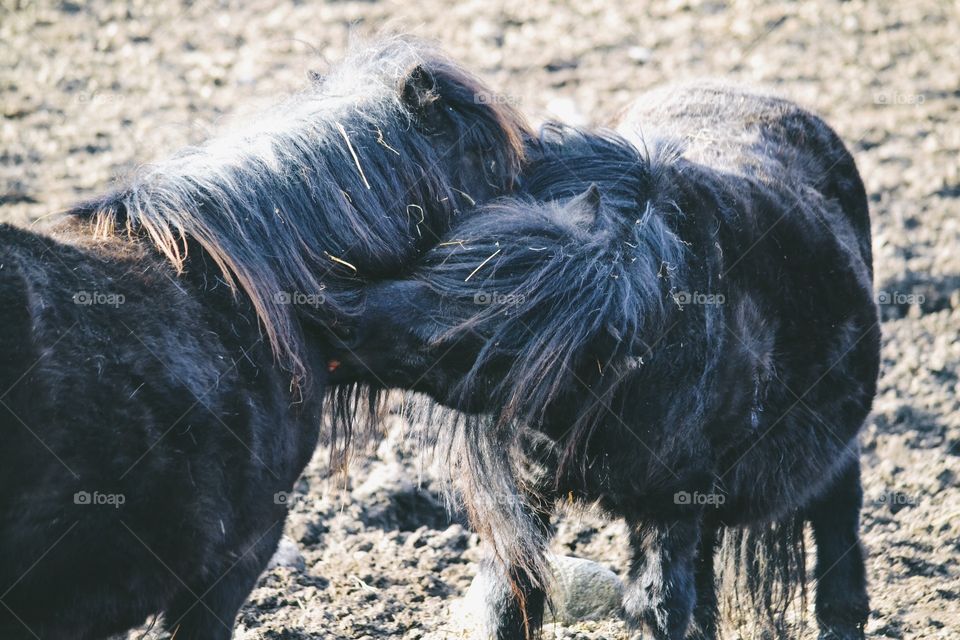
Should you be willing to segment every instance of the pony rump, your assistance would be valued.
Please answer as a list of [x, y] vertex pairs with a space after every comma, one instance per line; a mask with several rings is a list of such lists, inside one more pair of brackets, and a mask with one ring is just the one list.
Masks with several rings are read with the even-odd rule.
[[[235, 294], [240, 289], [250, 300], [277, 358], [298, 380], [309, 374], [300, 321], [330, 325], [354, 313], [353, 305], [363, 280], [396, 274], [445, 231], [455, 213], [478, 200], [510, 190], [523, 161], [524, 139], [530, 135], [522, 117], [500, 101], [476, 98], [489, 93], [482, 83], [433, 48], [411, 39], [395, 37], [353, 51], [333, 73], [315, 80], [306, 90], [242, 126], [139, 171], [129, 185], [104, 198], [76, 208], [73, 214], [88, 219], [98, 236], [111, 236], [119, 230], [147, 238], [181, 272], [188, 266], [188, 250], [194, 243], [212, 259]], [[291, 306], [290, 297], [305, 293], [318, 304]]]

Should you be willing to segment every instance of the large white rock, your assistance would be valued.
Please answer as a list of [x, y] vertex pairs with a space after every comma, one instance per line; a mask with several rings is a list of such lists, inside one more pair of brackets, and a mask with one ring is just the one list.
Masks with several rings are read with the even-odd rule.
[[[622, 583], [617, 575], [602, 565], [586, 559], [552, 554], [547, 558], [553, 575], [550, 593], [554, 608], [553, 615], [547, 610], [544, 622], [568, 625], [587, 620], [600, 620], [618, 615], [621, 608], [622, 592]], [[451, 618], [455, 628], [475, 638], [483, 638], [488, 628], [485, 613], [486, 594], [490, 587], [482, 574], [478, 574], [463, 598], [451, 604]]]
[[593, 561], [575, 557], [554, 555], [549, 558], [554, 578], [551, 592], [555, 609], [553, 618], [546, 621], [567, 624], [585, 620], [597, 620], [607, 618], [619, 612], [622, 598], [622, 583], [617, 575], [605, 567]]

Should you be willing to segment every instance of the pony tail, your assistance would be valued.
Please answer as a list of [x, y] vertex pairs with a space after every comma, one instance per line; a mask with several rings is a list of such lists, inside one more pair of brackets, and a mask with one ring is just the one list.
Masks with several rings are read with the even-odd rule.
[[[796, 629], [805, 627], [807, 600], [806, 583], [804, 522], [800, 514], [793, 514], [780, 522], [760, 524], [736, 528], [723, 528], [719, 535], [719, 577], [725, 597], [721, 603], [724, 622], [737, 630], [741, 637], [779, 638], [796, 636]], [[761, 629], [751, 629], [744, 633], [744, 611], [753, 611], [752, 624], [761, 624]]]
[[544, 532], [537, 523], [532, 508], [539, 498], [533, 494], [533, 487], [520, 481], [524, 454], [521, 441], [493, 425], [479, 429], [475, 427], [465, 434], [463, 463], [468, 467], [462, 481], [471, 524], [492, 547], [495, 557], [503, 566], [517, 568], [526, 575], [532, 586], [546, 588], [546, 581], [549, 574], [546, 561], [547, 540]]
[[[542, 434], [520, 428], [510, 431], [501, 429], [493, 417], [481, 415], [468, 415], [430, 403], [426, 405], [426, 414], [418, 417], [420, 421], [427, 421], [435, 434], [437, 447], [451, 463], [444, 467], [448, 504], [464, 508], [471, 527], [488, 545], [492, 554], [489, 560], [504, 570], [513, 589], [519, 594], [532, 587], [547, 590], [552, 576], [547, 560], [548, 537], [541, 514], [545, 505], [553, 501], [539, 489], [546, 485], [552, 446]], [[540, 466], [529, 464], [534, 459]]]

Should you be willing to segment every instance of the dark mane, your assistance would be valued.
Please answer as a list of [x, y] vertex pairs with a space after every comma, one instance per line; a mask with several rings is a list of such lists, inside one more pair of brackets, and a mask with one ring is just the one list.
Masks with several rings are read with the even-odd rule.
[[[366, 321], [430, 326], [426, 344], [407, 353], [400, 336], [389, 330], [374, 350], [397, 350], [401, 361], [425, 350], [429, 364], [444, 372], [439, 401], [472, 413], [444, 424], [437, 438], [455, 468], [457, 484], [472, 523], [491, 546], [498, 561], [522, 569], [530, 583], [542, 588], [549, 579], [543, 552], [545, 533], [524, 503], [503, 496], [530, 495], [533, 502], [550, 503], [536, 488], [561, 482], [575, 465], [585, 467], [588, 440], [608, 416], [608, 408], [649, 349], [643, 341], [661, 333], [674, 309], [671, 290], [683, 287], [687, 250], [673, 229], [681, 215], [658, 158], [651, 158], [614, 133], [585, 131], [548, 123], [531, 149], [519, 193], [474, 208], [451, 228], [446, 236], [419, 260], [407, 279], [418, 293], [410, 302], [426, 309], [424, 318], [415, 308], [380, 306], [384, 302], [404, 299], [404, 289], [389, 289], [367, 310]], [[560, 423], [564, 434], [549, 433], [536, 456], [543, 468], [528, 478], [524, 471], [531, 458], [531, 435]], [[360, 359], [367, 371], [377, 370], [377, 364]], [[370, 336], [368, 325], [359, 334]]]
[[[524, 196], [491, 202], [452, 230], [449, 238], [425, 255], [414, 275], [451, 303], [443, 307], [450, 330], [440, 340], [454, 342], [469, 333], [478, 333], [484, 342], [469, 374], [459, 385], [464, 395], [481, 384], [481, 374], [507, 362], [506, 373], [491, 391], [500, 423], [542, 424], [545, 411], [567, 390], [587, 384], [596, 391], [590, 403], [577, 405], [566, 452], [584, 451], [583, 443], [620, 381], [622, 369], [636, 366], [632, 358], [645, 352], [641, 337], [657, 333], [668, 316], [671, 293], [683, 282], [684, 247], [667, 221], [682, 214], [661, 183], [659, 164], [622, 139], [609, 132], [589, 133], [551, 123], [542, 133], [539, 154], [525, 171]], [[483, 295], [491, 304], [477, 307], [476, 295]]]
[[[396, 37], [357, 49], [329, 75], [317, 79], [305, 90], [254, 119], [171, 158], [142, 168], [127, 187], [78, 207], [71, 213], [88, 220], [98, 235], [107, 236], [119, 231], [149, 239], [179, 271], [187, 266], [189, 246], [196, 244], [219, 267], [226, 282], [248, 296], [281, 363], [299, 376], [306, 373], [300, 320], [328, 324], [350, 315], [354, 294], [363, 281], [394, 274], [436, 240], [460, 209], [509, 190], [521, 166], [527, 128], [519, 114], [493, 98], [481, 82], [433, 48], [415, 40]], [[294, 307], [286, 302], [295, 294], [310, 295], [319, 305]]]

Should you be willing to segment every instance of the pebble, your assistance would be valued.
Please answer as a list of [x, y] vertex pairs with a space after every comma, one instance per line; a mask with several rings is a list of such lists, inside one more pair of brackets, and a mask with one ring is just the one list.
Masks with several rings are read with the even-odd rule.
[[639, 64], [644, 64], [650, 61], [653, 55], [653, 51], [646, 47], [634, 46], [627, 49], [627, 55], [629, 59]]
[[593, 561], [569, 556], [551, 556], [550, 563], [554, 573], [555, 581], [552, 594], [555, 602], [555, 609], [552, 621], [567, 624], [585, 620], [595, 620], [610, 617], [618, 612], [621, 606], [622, 584], [618, 576], [607, 568]]
[[284, 534], [280, 540], [276, 551], [267, 566], [267, 570], [279, 567], [287, 567], [303, 571], [306, 566], [305, 560], [296, 542]]

